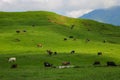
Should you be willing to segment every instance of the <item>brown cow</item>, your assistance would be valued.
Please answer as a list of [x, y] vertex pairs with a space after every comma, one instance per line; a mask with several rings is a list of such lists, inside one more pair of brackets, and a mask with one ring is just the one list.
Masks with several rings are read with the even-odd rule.
[[64, 66], [70, 65], [70, 62], [66, 62], [66, 61], [61, 64]]
[[42, 47], [42, 44], [37, 44], [37, 47]]
[[50, 56], [54, 53], [50, 50], [46, 50], [49, 56], [50, 54]]

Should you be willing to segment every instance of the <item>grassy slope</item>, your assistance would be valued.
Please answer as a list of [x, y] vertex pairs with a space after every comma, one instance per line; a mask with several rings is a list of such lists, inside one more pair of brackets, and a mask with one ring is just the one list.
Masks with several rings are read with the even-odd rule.
[[[33, 80], [33, 79], [37, 80], [37, 78], [41, 78], [43, 80], [67, 80], [65, 79], [74, 80], [88, 80], [87, 77], [90, 80], [111, 80], [115, 79], [115, 80], [119, 79], [119, 68], [92, 68], [94, 67], [87, 68], [87, 66], [92, 66], [93, 61], [98, 60], [102, 61], [102, 65], [105, 65], [106, 61], [110, 60], [114, 60], [118, 64], [120, 64], [120, 58], [119, 60], [120, 52], [120, 28], [111, 25], [99, 23], [94, 21], [79, 19], [70, 18], [58, 15], [54, 13], [41, 11], [43, 12], [24, 12], [20, 13], [20, 12], [9, 13], [1, 12], [0, 15], [0, 46], [1, 44], [0, 51], [0, 64], [2, 64], [0, 67], [0, 74], [2, 74], [0, 77], [1, 80], [13, 80], [14, 78], [20, 80]], [[73, 65], [78, 65], [85, 66], [85, 68], [77, 69], [65, 69], [61, 70], [55, 69], [47, 69], [49, 70], [44, 69], [42, 65], [44, 61], [48, 61], [56, 65], [57, 67], [63, 61], [71, 61]], [[18, 60], [17, 62], [20, 66], [17, 70], [13, 70], [9, 69], [10, 64], [6, 63], [6, 58], [12, 56], [16, 56]], [[46, 50], [49, 49], [59, 52], [57, 56], [53, 56], [51, 57], [46, 55]], [[104, 52], [103, 53], [103, 56], [99, 57], [95, 54], [100, 51]], [[72, 55], [68, 54], [71, 50], [75, 50], [76, 54]], [[40, 43], [44, 46], [41, 48], [39, 48], [35, 45], [39, 44]], [[16, 29], [21, 31], [25, 30], [28, 32], [24, 32], [16, 33]], [[74, 36], [76, 40], [71, 39], [67, 38], [70, 36]], [[72, 24], [76, 25], [75, 26], [72, 30], [70, 29]], [[86, 38], [90, 39], [90, 42], [86, 43]], [[10, 72], [14, 73], [6, 77], [6, 75], [10, 73]], [[18, 42], [14, 39], [20, 39], [20, 42]], [[103, 40], [107, 40], [107, 42], [103, 44]], [[69, 39], [66, 41], [62, 40], [65, 38]], [[31, 27], [34, 23], [35, 27]], [[77, 73], [75, 74], [73, 76], [73, 73]], [[99, 71], [99, 74], [95, 74], [98, 73]], [[51, 75], [54, 74], [55, 76]], [[108, 70], [111, 69], [111, 71]], [[114, 73], [117, 72], [117, 74]], [[87, 30], [89, 29], [90, 31]]]

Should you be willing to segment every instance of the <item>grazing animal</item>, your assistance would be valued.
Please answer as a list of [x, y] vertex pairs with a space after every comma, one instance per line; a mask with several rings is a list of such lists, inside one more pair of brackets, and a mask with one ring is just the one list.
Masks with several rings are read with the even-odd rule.
[[70, 62], [63, 62], [62, 64], [63, 66], [67, 66], [70, 65]]
[[98, 55], [102, 55], [102, 52], [98, 52]]
[[33, 24], [32, 27], [35, 27], [35, 24]]
[[18, 31], [17, 29], [16, 33], [20, 33], [19, 29]]
[[69, 53], [74, 54], [76, 52], [73, 50]]
[[54, 55], [57, 55], [57, 52], [54, 52]]
[[42, 44], [37, 44], [37, 47], [42, 47]]
[[52, 56], [51, 55], [54, 53], [50, 50], [47, 50], [48, 55]]
[[114, 63], [116, 62], [110, 61], [108, 61], [107, 64], [107, 66], [118, 66]]
[[106, 40], [103, 40], [103, 43], [106, 43]]
[[69, 36], [69, 38], [73, 38], [73, 36]]
[[44, 62], [44, 67], [52, 67], [53, 65], [47, 62]]
[[100, 62], [98, 61], [96, 61], [92, 64], [95, 66], [101, 65], [100, 64]]
[[64, 38], [64, 41], [68, 40], [66, 39], [68, 38]]
[[16, 61], [16, 57], [12, 57], [8, 59], [8, 62], [15, 62]]
[[75, 25], [73, 25], [72, 24], [71, 29], [73, 29]]
[[12, 64], [11, 67], [13, 69], [18, 67], [18, 65], [16, 64]]
[[20, 39], [16, 38], [18, 39], [15, 39], [16, 42], [20, 42]]
[[23, 30], [23, 32], [28, 32], [25, 30]]
[[90, 40], [91, 39], [86, 39], [86, 42], [89, 42]]

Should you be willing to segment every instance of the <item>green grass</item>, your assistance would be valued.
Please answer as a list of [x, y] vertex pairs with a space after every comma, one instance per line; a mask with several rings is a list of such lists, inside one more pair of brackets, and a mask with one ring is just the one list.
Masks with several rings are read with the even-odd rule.
[[[119, 80], [120, 69], [118, 65], [118, 67], [95, 67], [92, 65], [94, 61], [100, 61], [102, 66], [106, 65], [107, 60], [108, 61], [115, 61], [116, 64], [120, 65], [120, 28], [112, 25], [100, 23], [95, 21], [80, 19], [69, 18], [64, 16], [58, 15], [54, 13], [50, 12], [39, 11], [35, 12], [0, 12], [0, 66], [0, 80], [16, 80], [14, 79], [23, 80], [56, 80]], [[70, 61], [72, 65], [81, 66], [81, 68], [70, 68], [66, 69], [50, 68], [44, 68], [43, 63], [44, 61], [48, 61], [56, 66], [60, 66], [63, 61]], [[13, 57], [11, 56], [15, 56], [17, 59], [16, 63], [18, 64], [18, 68], [16, 69], [11, 69], [10, 67], [12, 63], [8, 63], [7, 61], [8, 57]], [[49, 49], [58, 52], [58, 55], [48, 56], [46, 52]], [[97, 56], [98, 51], [99, 52], [103, 52], [103, 56]], [[37, 44], [41, 44], [44, 46], [38, 49]], [[70, 52], [71, 50], [75, 50], [76, 53], [72, 55]], [[16, 33], [16, 29], [21, 31], [20, 33]], [[69, 36], [73, 36], [75, 38], [71, 39], [70, 40]], [[72, 30], [71, 27], [74, 23], [75, 26]], [[86, 43], [86, 39], [88, 39], [91, 41], [87, 42]], [[66, 42], [63, 38], [67, 38]], [[33, 23], [36, 26], [32, 27]], [[103, 43], [104, 40], [106, 40], [106, 43]], [[23, 32], [23, 30], [25, 30], [28, 32]], [[17, 39], [21, 40], [19, 41], [15, 40]], [[89, 29], [90, 31], [87, 30]]]

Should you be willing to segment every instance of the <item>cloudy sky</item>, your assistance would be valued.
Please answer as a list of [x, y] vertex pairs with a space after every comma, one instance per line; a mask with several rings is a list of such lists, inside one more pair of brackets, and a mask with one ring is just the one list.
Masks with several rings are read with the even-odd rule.
[[40, 10], [51, 11], [64, 15], [72, 17], [77, 17], [89, 12], [95, 9], [108, 8], [114, 6], [119, 6], [120, 4], [120, 0], [0, 0], [0, 11], [13, 11], [11, 12], [16, 11], [34, 11], [32, 10], [36, 11]]

